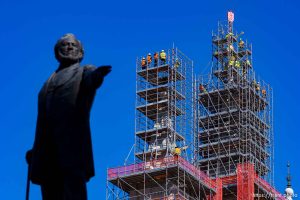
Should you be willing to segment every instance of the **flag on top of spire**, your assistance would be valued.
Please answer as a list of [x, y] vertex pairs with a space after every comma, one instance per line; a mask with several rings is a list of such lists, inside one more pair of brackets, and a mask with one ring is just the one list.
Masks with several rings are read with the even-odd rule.
[[228, 21], [232, 23], [234, 20], [234, 13], [232, 11], [228, 11]]

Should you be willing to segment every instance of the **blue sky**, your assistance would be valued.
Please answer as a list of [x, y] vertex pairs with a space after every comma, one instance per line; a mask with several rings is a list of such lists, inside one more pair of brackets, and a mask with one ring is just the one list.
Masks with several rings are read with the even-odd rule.
[[[1, 76], [0, 83], [1, 98], [0, 103], [1, 108], [0, 131], [1, 135], [0, 146], [0, 189], [1, 199], [23, 199], [25, 193], [27, 167], [24, 158], [25, 151], [31, 147], [34, 137], [37, 109], [37, 94], [46, 78], [58, 67], [53, 52], [54, 44], [59, 37], [66, 33], [72, 32], [84, 43], [85, 57], [82, 63], [100, 65], [109, 64], [113, 65], [113, 70], [97, 94], [91, 115], [91, 123], [96, 171], [96, 176], [88, 184], [89, 199], [94, 200], [105, 199], [106, 169], [113, 166], [122, 165], [134, 141], [135, 85], [135, 57], [151, 52], [172, 47], [173, 43], [190, 58], [194, 60], [196, 73], [205, 72], [211, 59], [211, 31], [216, 28], [218, 20], [225, 20], [227, 10], [232, 9], [235, 13], [235, 28], [245, 32], [245, 37], [253, 43], [253, 54], [254, 68], [261, 77], [272, 85], [274, 90], [275, 173], [275, 185], [281, 193], [285, 189], [286, 161], [291, 160], [292, 184], [297, 194], [300, 183], [298, 170], [300, 166], [299, 148], [299, 89], [298, 82], [300, 73], [299, 54], [300, 39], [299, 14], [300, 2], [293, 0], [259, 1], [255, 0], [233, 1], [222, 0], [208, 1], [180, 1], [176, 0], [154, 1], [120, 1], [63, 1], [54, 0], [47, 2], [37, 1], [15, 1], [1, 0], [0, 5]], [[31, 199], [40, 199], [40, 191], [38, 186], [32, 186]]]

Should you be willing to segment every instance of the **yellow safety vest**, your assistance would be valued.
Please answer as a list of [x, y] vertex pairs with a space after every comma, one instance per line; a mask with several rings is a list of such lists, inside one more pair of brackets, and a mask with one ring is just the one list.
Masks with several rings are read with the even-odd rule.
[[181, 149], [179, 148], [175, 148], [174, 153], [174, 154], [179, 155], [181, 154]]
[[249, 60], [246, 60], [246, 64], [250, 66], [251, 64]]
[[166, 53], [165, 52], [161, 52], [160, 55], [160, 59], [162, 60], [166, 60]]
[[233, 66], [235, 61], [234, 60], [230, 60], [229, 62], [229, 66]]
[[233, 33], [228, 33], [225, 38], [228, 39], [228, 37], [233, 36]]
[[244, 42], [242, 41], [239, 42], [239, 47], [244, 47]]

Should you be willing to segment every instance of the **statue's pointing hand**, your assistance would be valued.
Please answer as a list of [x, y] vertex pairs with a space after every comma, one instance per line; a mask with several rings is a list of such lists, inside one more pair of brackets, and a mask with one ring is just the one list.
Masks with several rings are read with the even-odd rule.
[[107, 75], [112, 71], [112, 67], [110, 66], [101, 66], [96, 70], [99, 72], [103, 78]]
[[103, 66], [97, 67], [94, 71], [93, 70], [91, 74], [89, 75], [92, 75], [87, 77], [91, 77], [86, 79], [88, 79], [87, 83], [89, 84], [86, 84], [96, 88], [100, 87], [103, 81], [104, 77], [108, 75], [111, 72], [112, 68], [111, 66], [107, 65], [108, 66]]

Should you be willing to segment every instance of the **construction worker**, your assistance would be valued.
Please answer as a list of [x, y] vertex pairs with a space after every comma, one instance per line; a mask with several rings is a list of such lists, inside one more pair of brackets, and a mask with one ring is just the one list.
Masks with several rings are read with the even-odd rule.
[[242, 71], [244, 77], [247, 73], [247, 67], [243, 66], [243, 70]]
[[207, 91], [205, 87], [201, 84], [200, 83], [199, 89], [201, 93], [207, 93]]
[[239, 60], [235, 61], [235, 66], [238, 70], [240, 67], [241, 66], [239, 61], [237, 61]]
[[147, 65], [145, 57], [143, 57], [141, 61], [141, 65], [142, 69], [146, 69]]
[[231, 32], [229, 32], [225, 37], [227, 40], [231, 38], [231, 37], [235, 35]]
[[249, 59], [246, 60], [246, 65], [249, 67], [251, 67], [251, 64]]
[[154, 65], [155, 67], [159, 64], [158, 63], [159, 56], [157, 52], [155, 52], [154, 55]]
[[260, 90], [260, 84], [261, 83], [257, 82], [256, 87], [256, 91], [259, 92]]
[[173, 150], [172, 154], [175, 155], [176, 155], [180, 156], [182, 151], [186, 150], [188, 147], [189, 146], [180, 147], [176, 146]]
[[152, 58], [151, 53], [148, 53], [147, 58], [147, 62], [148, 66], [150, 66], [152, 61]]
[[225, 71], [228, 70], [228, 66], [229, 65], [225, 64], [224, 69]]
[[175, 194], [171, 193], [170, 196], [169, 194], [166, 200], [175, 200], [176, 198]]
[[228, 66], [229, 68], [234, 66], [235, 60], [236, 60], [234, 56], [231, 56], [230, 59]]
[[256, 89], [256, 85], [257, 85], [255, 80], [253, 80], [251, 84], [252, 87]]
[[160, 56], [159, 54], [161, 62], [164, 64], [166, 63], [166, 54], [164, 50], [163, 49], [160, 53]]
[[244, 41], [240, 38], [239, 45], [238, 43], [239, 50], [243, 50], [245, 46], [245, 45]]
[[176, 155], [180, 155], [181, 153], [181, 148], [177, 147], [175, 147], [173, 154]]
[[232, 52], [230, 51], [235, 51], [233, 45], [231, 44], [227, 47], [227, 51]]
[[266, 91], [267, 90], [263, 89], [262, 89], [261, 93], [262, 91], [262, 95], [265, 99], [266, 97]]
[[176, 58], [174, 66], [175, 69], [177, 69], [180, 65], [181, 64], [178, 58]]

